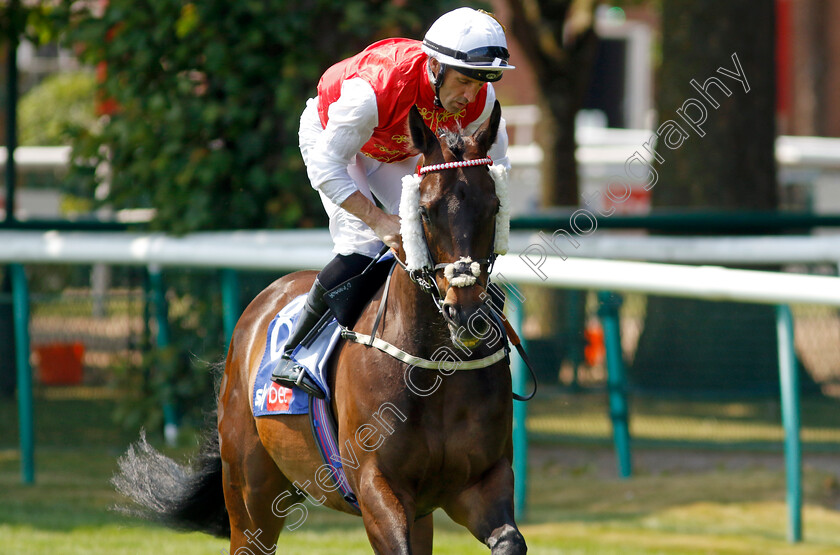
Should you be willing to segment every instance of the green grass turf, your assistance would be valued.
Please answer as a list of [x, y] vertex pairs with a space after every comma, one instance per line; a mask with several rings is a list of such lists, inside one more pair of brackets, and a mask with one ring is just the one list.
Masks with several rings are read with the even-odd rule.
[[[528, 514], [519, 524], [534, 554], [840, 554], [840, 454], [827, 451], [820, 465], [812, 466], [807, 455], [804, 473], [804, 544], [793, 546], [786, 541], [787, 516], [784, 473], [777, 436], [763, 437], [761, 430], [776, 426], [777, 409], [763, 401], [732, 401], [704, 406], [692, 403], [641, 401], [632, 406], [638, 422], [650, 418], [649, 439], [667, 443], [668, 438], [697, 438], [686, 447], [637, 447], [634, 451], [634, 478], [622, 481], [616, 477], [613, 457], [599, 430], [605, 417], [598, 397], [572, 397], [550, 392], [530, 408], [533, 417], [565, 422], [557, 432], [537, 430], [530, 452]], [[139, 522], [109, 509], [122, 501], [109, 484], [118, 457], [137, 434], [118, 431], [108, 420], [114, 402], [106, 397], [91, 400], [42, 392], [36, 400], [37, 430], [36, 485], [21, 485], [14, 401], [0, 400], [0, 553], [52, 554], [220, 554], [228, 542], [197, 533], [186, 534]], [[312, 510], [301, 528], [281, 534], [281, 553], [353, 554], [371, 553], [360, 519], [327, 510]], [[487, 549], [438, 511], [436, 518], [435, 554], [488, 553]], [[826, 431], [814, 445], [831, 442], [840, 425], [835, 400], [802, 406], [805, 429]], [[704, 431], [711, 414], [716, 414], [722, 449], [710, 449], [716, 434]], [[181, 461], [193, 451], [185, 447], [166, 451]], [[744, 436], [747, 444], [760, 447], [749, 451], [742, 450]]]

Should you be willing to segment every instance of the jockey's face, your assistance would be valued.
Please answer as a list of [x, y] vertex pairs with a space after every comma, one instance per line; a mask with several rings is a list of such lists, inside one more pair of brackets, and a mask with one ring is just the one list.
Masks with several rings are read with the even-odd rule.
[[[451, 113], [457, 113], [464, 109], [467, 105], [475, 100], [484, 82], [473, 79], [457, 71], [457, 69], [450, 66], [445, 73], [444, 77], [444, 81], [439, 90], [439, 97], [444, 109]], [[440, 63], [432, 57], [429, 61], [429, 66], [433, 74], [437, 75], [440, 69]]]

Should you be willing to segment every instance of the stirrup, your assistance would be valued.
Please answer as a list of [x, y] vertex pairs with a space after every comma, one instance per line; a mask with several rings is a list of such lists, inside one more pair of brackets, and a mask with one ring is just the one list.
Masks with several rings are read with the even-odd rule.
[[274, 382], [285, 387], [297, 387], [308, 394], [320, 399], [325, 398], [325, 393], [309, 375], [303, 367], [284, 355], [272, 372], [271, 379]]

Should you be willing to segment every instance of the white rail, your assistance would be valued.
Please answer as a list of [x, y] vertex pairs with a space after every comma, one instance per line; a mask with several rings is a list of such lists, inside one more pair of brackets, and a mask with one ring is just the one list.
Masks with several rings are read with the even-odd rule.
[[[623, 164], [636, 150], [643, 149], [642, 145], [651, 141], [654, 136], [653, 131], [633, 129], [589, 128], [585, 127], [577, 130], [578, 151], [576, 156], [581, 164], [596, 163]], [[805, 167], [840, 170], [840, 138], [793, 136], [779, 136], [776, 141], [776, 159], [782, 168], [800, 168]], [[17, 148], [15, 152], [16, 165], [20, 169], [63, 169], [69, 164], [71, 148], [67, 146], [55, 147], [43, 147], [29, 146]], [[537, 165], [543, 157], [539, 146], [532, 143], [533, 131], [517, 130], [527, 139], [510, 146], [510, 158], [513, 165]], [[517, 119], [522, 119], [523, 127], [531, 126], [535, 107], [525, 106], [514, 106], [505, 109], [506, 118], [517, 116], [507, 123], [515, 128]], [[0, 168], [5, 166], [7, 155], [6, 148], [0, 145]], [[519, 118], [520, 113], [526, 115]]]
[[[329, 235], [322, 230], [281, 232], [223, 232], [195, 234], [178, 238], [160, 234], [15, 231], [0, 231], [0, 262], [30, 264], [34, 263], [117, 264], [182, 267], [243, 268], [288, 271], [307, 268], [320, 268], [332, 257]], [[567, 259], [554, 255], [546, 245], [526, 235], [518, 235], [513, 243], [512, 253], [499, 259], [495, 270], [510, 282], [535, 283], [558, 287], [641, 292], [664, 295], [770, 304], [809, 303], [840, 306], [840, 278], [833, 277], [739, 270], [705, 266], [686, 266], [612, 260], [590, 260], [574, 257]], [[822, 238], [799, 238], [786, 252], [780, 246], [785, 238], [752, 239], [753, 244], [767, 243], [762, 255], [752, 259], [755, 263], [807, 261], [795, 253], [797, 248], [814, 255], [810, 261], [837, 261], [840, 254], [837, 242]], [[731, 239], [718, 243], [713, 239], [704, 239], [694, 244], [715, 247], [701, 256], [699, 248], [694, 250], [695, 259], [710, 260], [713, 252], [722, 253], [735, 242]], [[691, 253], [680, 247], [680, 240], [671, 238], [672, 254]], [[803, 246], [813, 242], [821, 247], [807, 251]], [[748, 251], [750, 243], [745, 242], [738, 250]], [[744, 262], [740, 257], [734, 257], [734, 262]]]
[[637, 262], [572, 258], [563, 259], [554, 255], [540, 259], [528, 258], [524, 252], [521, 256], [505, 256], [498, 261], [496, 270], [505, 280], [516, 283], [542, 284], [563, 288], [633, 292], [721, 301], [731, 301], [766, 304], [812, 304], [840, 306], [840, 278], [762, 271], [729, 269], [718, 266], [690, 266]]

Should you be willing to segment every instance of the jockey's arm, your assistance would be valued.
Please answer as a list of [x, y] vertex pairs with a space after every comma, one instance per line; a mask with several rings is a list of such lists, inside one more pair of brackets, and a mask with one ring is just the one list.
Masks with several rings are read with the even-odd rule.
[[400, 234], [401, 230], [400, 219], [398, 215], [388, 214], [382, 210], [357, 190], [350, 195], [340, 206], [347, 211], [367, 224], [386, 245], [394, 250], [398, 250], [401, 242]]
[[375, 94], [372, 88], [366, 81], [357, 78], [348, 80], [342, 84], [341, 95], [329, 108], [327, 125], [311, 149], [307, 170], [311, 185], [335, 204], [360, 219], [374, 231], [380, 239], [389, 246], [395, 248], [399, 246], [400, 225], [398, 216], [385, 213], [359, 191], [346, 169], [356, 155], [370, 138], [378, 122], [378, 108]]

